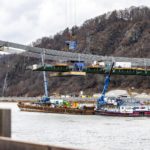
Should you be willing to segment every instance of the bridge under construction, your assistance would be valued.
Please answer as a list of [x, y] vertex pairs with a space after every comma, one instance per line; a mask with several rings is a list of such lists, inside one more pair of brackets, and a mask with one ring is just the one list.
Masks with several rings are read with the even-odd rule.
[[[76, 71], [76, 68], [74, 66], [68, 65], [65, 66], [61, 65], [52, 65], [46, 64], [44, 65], [33, 65], [33, 66], [32, 70], [35, 71], [42, 71], [59, 72], [57, 73], [49, 75], [52, 76], [63, 76], [76, 75], [74, 76], [78, 75], [83, 76], [87, 74], [104, 74], [108, 73], [109, 69], [105, 68], [106, 67], [92, 66], [86, 66], [80, 71]], [[146, 76], [150, 76], [150, 69], [146, 69], [146, 70], [142, 68], [113, 68], [112, 74], [115, 75], [137, 75]]]
[[1, 49], [0, 50], [3, 51], [7, 53], [21, 53], [21, 55], [29, 56], [34, 57], [41, 58], [41, 53], [45, 52], [45, 59], [50, 60], [59, 61], [57, 60], [68, 61], [78, 61], [80, 58], [80, 61], [84, 61], [86, 63], [91, 63], [94, 61], [112, 62], [131, 62], [132, 64], [132, 66], [150, 66], [150, 59], [146, 58], [135, 58], [121, 57], [105, 56], [88, 54], [84, 54], [72, 52], [68, 52], [57, 50], [41, 48], [29, 46], [19, 44], [0, 40], [0, 45]]
[[[105, 56], [88, 54], [84, 54], [72, 52], [68, 52], [57, 50], [47, 49], [29, 46], [19, 44], [5, 41], [0, 41], [0, 50], [6, 53], [11, 53], [9, 54], [18, 53], [22, 55], [39, 58], [41, 58], [41, 55], [44, 51], [46, 60], [59, 61], [59, 60], [64, 61], [77, 61], [84, 62], [90, 64], [91, 64], [95, 61], [103, 62], [107, 63], [118, 62], [129, 62], [133, 65], [132, 66], [131, 68], [113, 68], [113, 70], [112, 74], [121, 75], [137, 75], [150, 76], [150, 68], [149, 70], [150, 64], [150, 59], [146, 58], [135, 58], [121, 57]], [[59, 75], [64, 75], [63, 71], [64, 72], [70, 72], [75, 70], [74, 66], [70, 65], [55, 65], [45, 64], [43, 65], [38, 65], [32, 70], [37, 71], [45, 71], [60, 72]], [[107, 69], [103, 67], [97, 66], [86, 66], [81, 70], [79, 75], [86, 75], [81, 73], [81, 72], [88, 73], [92, 73], [103, 74], [107, 73]]]

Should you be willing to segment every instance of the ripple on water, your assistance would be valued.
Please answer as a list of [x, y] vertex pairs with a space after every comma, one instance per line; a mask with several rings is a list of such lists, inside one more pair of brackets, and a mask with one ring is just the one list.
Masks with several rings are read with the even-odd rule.
[[16, 103], [0, 103], [0, 107], [3, 108], [7, 107], [12, 109], [12, 138], [15, 139], [50, 144], [64, 146], [87, 149], [120, 150], [149, 150], [150, 148], [150, 126], [149, 128], [150, 122], [150, 118], [145, 118], [147, 117], [141, 118], [116, 117], [94, 116], [85, 116], [75, 115], [57, 114], [39, 113], [25, 112], [21, 112], [17, 107]]

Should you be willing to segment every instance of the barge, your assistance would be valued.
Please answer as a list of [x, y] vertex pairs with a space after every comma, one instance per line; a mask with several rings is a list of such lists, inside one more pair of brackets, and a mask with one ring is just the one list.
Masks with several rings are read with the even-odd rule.
[[74, 108], [70, 107], [58, 106], [60, 107], [55, 106], [55, 107], [50, 104], [36, 104], [19, 102], [18, 105], [18, 106], [21, 111], [36, 112], [52, 113], [68, 114], [84, 115], [94, 115], [95, 111], [94, 112], [94, 107], [92, 106], [85, 106], [81, 108]]

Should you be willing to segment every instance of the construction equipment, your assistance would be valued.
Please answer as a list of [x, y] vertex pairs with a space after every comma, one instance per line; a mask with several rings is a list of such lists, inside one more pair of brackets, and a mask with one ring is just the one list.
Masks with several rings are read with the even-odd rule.
[[[48, 96], [48, 84], [46, 76], [46, 72], [44, 71], [43, 71], [44, 85], [44, 95], [41, 100], [42, 103], [46, 103], [50, 102], [50, 98]], [[41, 54], [42, 61], [42, 65], [44, 65], [44, 59], [45, 53], [43, 54]]]
[[77, 47], [77, 41], [69, 40], [71, 41], [65, 41], [66, 45], [67, 45], [69, 50], [75, 50]]
[[86, 73], [84, 72], [75, 71], [71, 71], [69, 72], [60, 72], [52, 73], [51, 72], [50, 77], [63, 77], [66, 76], [64, 77], [75, 76], [86, 76]]
[[111, 68], [109, 72], [106, 76], [104, 85], [102, 93], [100, 97], [100, 98], [97, 99], [97, 109], [106, 103], [105, 100], [105, 96], [106, 92], [108, 89], [108, 88], [110, 81], [110, 77], [112, 73], [114, 64], [114, 61], [111, 66]]

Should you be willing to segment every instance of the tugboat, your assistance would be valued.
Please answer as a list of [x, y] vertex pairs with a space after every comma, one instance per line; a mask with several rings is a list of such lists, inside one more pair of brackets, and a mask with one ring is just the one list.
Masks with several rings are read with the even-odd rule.
[[139, 102], [140, 101], [134, 101], [128, 102], [124, 100], [118, 99], [116, 98], [113, 102], [109, 102], [106, 100], [102, 103], [104, 104], [99, 104], [99, 107], [96, 109], [95, 114], [98, 115], [115, 116], [133, 117], [148, 116], [150, 117], [150, 106], [144, 104]]
[[109, 72], [110, 73], [106, 75], [104, 87], [100, 98], [97, 101], [97, 106], [95, 112], [96, 115], [114, 116], [134, 117], [146, 116], [150, 116], [150, 105], [147, 105], [136, 100], [132, 101], [126, 101], [120, 98], [116, 98], [111, 100], [106, 97], [105, 98], [105, 94], [108, 88], [110, 81], [110, 77], [113, 69], [114, 63], [113, 63]]

